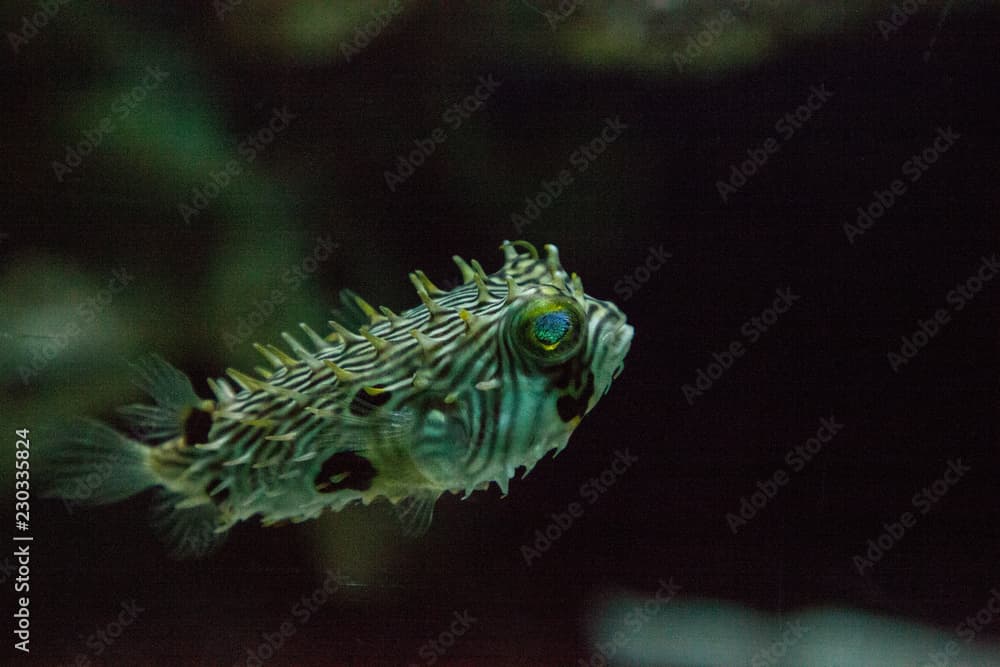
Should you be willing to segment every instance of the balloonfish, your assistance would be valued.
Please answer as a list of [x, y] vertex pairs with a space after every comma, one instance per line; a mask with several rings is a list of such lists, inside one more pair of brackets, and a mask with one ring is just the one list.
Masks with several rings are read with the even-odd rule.
[[383, 498], [393, 503], [409, 535], [427, 531], [435, 501], [446, 492], [468, 495], [496, 483], [504, 495], [519, 468], [525, 476], [548, 451], [561, 452], [573, 431], [620, 374], [634, 331], [617, 305], [586, 295], [579, 277], [563, 270], [556, 246], [545, 245], [543, 258], [529, 242], [503, 242], [504, 264], [490, 275], [476, 262], [454, 257], [464, 282], [448, 292], [440, 289], [419, 269], [409, 275], [422, 304], [401, 313], [374, 307], [348, 289], [341, 293], [340, 321], [330, 321], [332, 332], [323, 337], [302, 323], [310, 347], [284, 332], [289, 353], [275, 346], [254, 345], [269, 365], [254, 377], [229, 368], [228, 379], [208, 380], [214, 399], [199, 398], [186, 376], [156, 356], [134, 364], [138, 384], [155, 402], [120, 409], [132, 428], [128, 435], [94, 420], [76, 420], [54, 432], [41, 455], [47, 495], [91, 506], [119, 501], [154, 487], [158, 494], [152, 520], [177, 557], [198, 557], [215, 549], [232, 526], [259, 514], [264, 525], [312, 519], [329, 510]]

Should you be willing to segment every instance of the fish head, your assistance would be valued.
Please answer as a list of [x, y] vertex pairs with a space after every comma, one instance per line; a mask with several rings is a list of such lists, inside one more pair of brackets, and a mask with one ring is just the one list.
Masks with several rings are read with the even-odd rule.
[[[447, 374], [439, 374], [428, 388], [437, 387], [422, 411], [425, 416], [413, 452], [414, 461], [429, 479], [447, 489], [469, 493], [495, 481], [506, 494], [508, 481], [520, 467], [526, 475], [548, 451], [562, 451], [574, 429], [608, 391], [622, 369], [635, 331], [618, 305], [585, 294], [580, 278], [563, 270], [555, 246], [546, 245], [543, 259], [530, 245], [527, 253], [509, 252], [513, 244], [504, 243], [507, 260], [500, 271], [484, 278], [475, 303], [465, 302], [466, 337], [457, 339], [446, 361]], [[438, 301], [450, 305], [448, 297]]]

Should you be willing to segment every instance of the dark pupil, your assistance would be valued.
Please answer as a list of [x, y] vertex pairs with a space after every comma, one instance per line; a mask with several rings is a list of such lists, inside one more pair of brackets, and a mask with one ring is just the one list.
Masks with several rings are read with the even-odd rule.
[[558, 311], [541, 315], [535, 320], [534, 327], [534, 334], [538, 341], [547, 346], [551, 346], [557, 344], [566, 334], [571, 326], [569, 314], [565, 312]]

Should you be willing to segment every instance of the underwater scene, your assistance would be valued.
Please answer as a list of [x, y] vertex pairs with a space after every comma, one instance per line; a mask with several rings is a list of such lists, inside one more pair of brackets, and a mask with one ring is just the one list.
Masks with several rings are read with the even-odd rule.
[[0, 477], [6, 546], [0, 553], [6, 664], [54, 667], [130, 666], [1000, 667], [1000, 170], [1000, 6], [985, 1], [578, 0], [436, 3], [417, 0], [222, 0], [163, 3], [14, 0], [0, 10], [4, 215], [0, 221]]

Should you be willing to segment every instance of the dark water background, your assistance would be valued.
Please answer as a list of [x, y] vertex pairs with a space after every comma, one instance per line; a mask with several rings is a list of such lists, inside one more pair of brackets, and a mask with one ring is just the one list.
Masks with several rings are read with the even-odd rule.
[[[572, 664], [591, 653], [584, 629], [595, 599], [611, 589], [650, 593], [672, 576], [686, 595], [717, 598], [775, 612], [832, 602], [950, 629], [984, 604], [1000, 581], [997, 413], [998, 278], [956, 312], [947, 295], [1000, 249], [998, 230], [997, 11], [985, 3], [957, 3], [938, 29], [941, 5], [927, 5], [884, 40], [876, 24], [893, 10], [882, 2], [750, 9], [680, 72], [671, 56], [726, 4], [686, 6], [659, 19], [640, 3], [589, 3], [552, 30], [544, 15], [516, 2], [442, 8], [414, 2], [347, 61], [338, 45], [373, 16], [368, 6], [321, 11], [309, 3], [239, 5], [221, 20], [196, 2], [141, 9], [65, 6], [29, 43], [1, 54], [4, 95], [0, 169], [6, 206], [0, 225], [0, 318], [5, 459], [13, 461], [13, 428], [36, 428], [52, 413], [112, 417], [114, 406], [135, 400], [124, 361], [156, 351], [190, 374], [204, 396], [205, 378], [257, 364], [251, 341], [272, 341], [302, 320], [320, 329], [343, 286], [397, 310], [417, 303], [405, 273], [418, 267], [443, 284], [458, 279], [449, 255], [475, 256], [491, 272], [505, 237], [558, 244], [567, 270], [579, 272], [589, 293], [618, 302], [637, 330], [625, 371], [556, 461], [546, 460], [502, 501], [497, 491], [441, 500], [427, 536], [405, 540], [386, 506], [359, 509], [293, 528], [239, 527], [219, 554], [203, 562], [171, 562], [147, 525], [148, 494], [106, 509], [68, 512], [60, 502], [33, 500], [32, 651], [25, 664], [67, 664], [78, 654], [97, 664], [232, 665], [291, 617], [296, 631], [266, 664], [427, 664], [426, 645], [465, 611], [477, 620], [442, 659], [445, 664]], [[772, 304], [780, 287], [801, 297], [691, 405], [681, 389], [733, 341], [748, 343], [743, 324]], [[725, 517], [779, 468], [789, 472], [789, 483], [734, 535]], [[917, 524], [861, 577], [851, 560], [906, 510]], [[448, 138], [393, 192], [383, 174], [438, 126]], [[850, 242], [843, 227], [897, 178], [907, 189], [870, 229]], [[781, 147], [725, 202], [715, 185], [771, 136]], [[177, 208], [231, 159], [242, 174], [187, 222]], [[894, 371], [886, 358], [940, 308], [951, 318], [915, 357]], [[574, 182], [520, 232], [510, 218], [564, 168]], [[573, 501], [585, 513], [528, 566], [521, 550]], [[972, 469], [925, 515], [911, 501], [958, 457]], [[569, 159], [611, 116], [628, 126], [582, 174]], [[640, 460], [591, 505], [579, 489], [626, 448]], [[801, 471], [793, 471], [783, 458], [831, 417], [844, 426]], [[51, 165], [107, 117], [116, 126], [61, 180]], [[285, 106], [295, 117], [250, 163], [237, 146]], [[960, 136], [915, 183], [902, 164], [933, 142], [939, 127]], [[821, 86], [834, 93], [787, 140], [774, 124]], [[350, 580], [300, 625], [295, 605], [332, 571]], [[480, 76], [502, 81], [490, 97], [455, 129], [441, 115], [475, 91]], [[89, 636], [113, 621], [129, 599], [143, 610], [120, 637], [96, 650]], [[121, 267], [135, 279], [90, 318], [80, 309]], [[324, 233], [338, 246], [294, 287], [285, 274], [310, 256]], [[142, 84], [148, 66], [169, 72], [121, 117], [118, 96]], [[236, 330], [276, 289], [284, 297], [245, 340]], [[37, 5], [5, 6], [0, 27], [14, 32]], [[636, 273], [655, 247], [671, 255], [659, 270]], [[33, 367], [46, 338], [68, 340], [51, 359]], [[1000, 637], [1000, 618], [978, 636]], [[626, 290], [626, 275], [647, 280]]]

